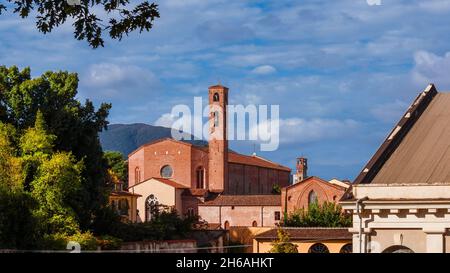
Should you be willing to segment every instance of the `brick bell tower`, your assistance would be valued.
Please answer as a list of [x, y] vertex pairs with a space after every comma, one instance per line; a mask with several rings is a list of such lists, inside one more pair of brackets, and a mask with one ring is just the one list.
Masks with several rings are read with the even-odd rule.
[[298, 157], [296, 163], [296, 173], [294, 176], [294, 183], [297, 183], [307, 178], [307, 168], [308, 170], [307, 158], [303, 157]]
[[220, 85], [210, 86], [208, 91], [209, 103], [209, 143], [208, 148], [209, 152], [208, 163], [209, 167], [208, 176], [208, 187], [210, 191], [217, 192], [223, 192], [226, 188], [228, 181], [228, 151], [227, 128], [227, 116], [228, 94], [228, 88]]

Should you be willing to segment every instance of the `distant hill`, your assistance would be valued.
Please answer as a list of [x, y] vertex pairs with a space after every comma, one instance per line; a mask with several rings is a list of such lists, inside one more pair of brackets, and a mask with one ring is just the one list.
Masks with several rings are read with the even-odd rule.
[[[125, 158], [133, 151], [144, 144], [155, 140], [168, 137], [171, 138], [171, 128], [156, 126], [140, 123], [136, 123], [134, 124], [112, 124], [108, 126], [108, 129], [100, 133], [100, 139], [102, 147], [104, 151], [118, 151], [122, 153]], [[207, 141], [196, 140], [191, 141], [185, 141], [197, 145], [207, 145]], [[186, 136], [190, 136], [188, 133]]]

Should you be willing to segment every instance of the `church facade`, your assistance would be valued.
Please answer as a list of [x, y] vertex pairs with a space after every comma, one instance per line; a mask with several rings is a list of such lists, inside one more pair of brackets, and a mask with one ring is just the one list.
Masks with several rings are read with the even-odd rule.
[[[285, 187], [290, 184], [290, 168], [281, 165], [256, 155], [245, 155], [229, 150], [227, 136], [227, 122], [228, 88], [219, 85], [209, 87], [208, 93], [210, 114], [209, 119], [209, 140], [208, 145], [200, 146], [168, 138], [159, 140], [143, 145], [129, 155], [128, 159], [129, 175], [129, 192], [141, 195], [137, 202], [136, 222], [148, 221], [151, 217], [152, 206], [162, 206], [176, 208], [180, 215], [198, 215], [200, 205], [203, 212], [198, 216], [207, 215], [211, 219], [216, 219], [217, 205], [225, 201], [230, 207], [234, 207], [231, 200], [239, 200], [236, 206], [248, 203], [241, 201], [248, 199], [255, 211], [254, 221], [259, 225], [264, 225], [260, 215], [260, 207], [266, 206], [267, 202], [273, 205], [267, 217], [275, 220], [266, 222], [272, 225], [279, 216], [281, 208], [280, 201], [274, 203], [272, 193], [274, 185]], [[235, 219], [230, 219], [228, 223], [239, 226], [249, 224]], [[218, 223], [222, 228], [225, 223]], [[276, 197], [281, 201], [279, 193]], [[241, 198], [227, 197], [232, 196]]]

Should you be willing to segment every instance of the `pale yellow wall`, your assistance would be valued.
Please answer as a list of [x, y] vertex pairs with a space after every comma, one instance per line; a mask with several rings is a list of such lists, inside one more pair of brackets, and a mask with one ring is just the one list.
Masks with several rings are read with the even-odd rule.
[[142, 195], [142, 197], [138, 198], [137, 203], [137, 208], [139, 211], [139, 217], [138, 221], [145, 221], [145, 202], [147, 198], [150, 194], [154, 194], [157, 197], [160, 204], [168, 206], [175, 206], [176, 201], [175, 188], [160, 182], [155, 179], [150, 179], [133, 187], [134, 193]]
[[[252, 245], [254, 240], [253, 239], [255, 236], [272, 229], [272, 227], [230, 227], [229, 232], [229, 239], [234, 242], [238, 242], [244, 245]], [[250, 246], [246, 248], [245, 252], [250, 253], [254, 252], [252, 246]]]
[[[326, 245], [329, 250], [330, 253], [339, 253], [342, 247], [347, 244], [352, 242], [350, 241], [352, 240], [344, 240], [322, 241], [304, 242], [293, 240], [290, 241], [290, 242], [297, 245], [298, 252], [301, 253], [308, 253], [309, 248], [314, 244], [317, 243], [321, 243], [325, 245]], [[261, 240], [254, 240], [254, 244], [253, 251], [255, 253], [265, 253], [269, 252], [273, 245], [272, 246], [273, 241]]]
[[376, 229], [371, 233], [370, 240], [370, 246], [374, 248], [372, 252], [378, 253], [383, 252], [386, 248], [397, 245], [401, 245], [409, 248], [413, 251], [417, 253], [426, 253], [426, 233], [423, 232], [423, 230], [415, 229]]

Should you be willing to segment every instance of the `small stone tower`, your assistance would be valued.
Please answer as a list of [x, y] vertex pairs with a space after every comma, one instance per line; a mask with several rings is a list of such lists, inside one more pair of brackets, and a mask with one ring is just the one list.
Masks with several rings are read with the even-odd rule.
[[296, 174], [294, 174], [294, 183], [297, 183], [307, 178], [307, 170], [308, 166], [307, 163], [307, 159], [304, 157], [298, 157], [296, 163]]
[[218, 192], [222, 192], [226, 189], [228, 181], [228, 151], [227, 128], [227, 116], [228, 94], [228, 88], [220, 85], [217, 85], [209, 87], [209, 143], [208, 148], [209, 152], [208, 165], [208, 187], [210, 191]]

